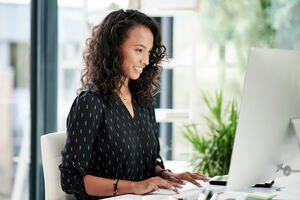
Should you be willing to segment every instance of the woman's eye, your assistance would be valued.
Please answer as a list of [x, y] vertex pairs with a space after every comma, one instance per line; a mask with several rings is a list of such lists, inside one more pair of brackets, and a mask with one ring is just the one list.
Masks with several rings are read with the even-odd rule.
[[144, 50], [141, 49], [137, 49], [135, 50], [140, 53]]

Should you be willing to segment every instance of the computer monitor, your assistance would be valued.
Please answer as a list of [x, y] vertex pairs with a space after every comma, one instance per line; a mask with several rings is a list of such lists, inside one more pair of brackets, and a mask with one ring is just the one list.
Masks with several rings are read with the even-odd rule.
[[300, 153], [299, 138], [297, 138], [296, 129], [297, 123], [292, 124], [291, 121], [298, 122], [296, 119], [300, 118], [300, 51], [272, 49], [252, 48], [249, 55], [244, 87], [240, 109], [237, 129], [233, 149], [227, 185], [227, 189], [232, 190], [244, 188], [259, 183], [265, 182], [290, 173], [289, 167], [293, 170], [300, 170]]

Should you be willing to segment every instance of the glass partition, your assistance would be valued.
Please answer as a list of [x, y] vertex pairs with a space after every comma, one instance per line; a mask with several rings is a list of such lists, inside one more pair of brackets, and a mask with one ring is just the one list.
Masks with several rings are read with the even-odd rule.
[[0, 38], [0, 111], [0, 127], [1, 131], [0, 138], [0, 175], [1, 179], [0, 186], [0, 200], [10, 199], [14, 200], [21, 199], [29, 199], [29, 175], [30, 153], [30, 91], [29, 87], [30, 81], [29, 48], [30, 42], [30, 1], [0, 1], [0, 25], [1, 29]]

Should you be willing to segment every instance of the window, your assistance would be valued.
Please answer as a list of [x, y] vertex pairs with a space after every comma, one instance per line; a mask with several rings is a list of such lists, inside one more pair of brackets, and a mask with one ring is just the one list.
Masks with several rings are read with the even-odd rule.
[[0, 24], [1, 28], [0, 41], [0, 83], [0, 114], [1, 112], [0, 121], [1, 136], [0, 143], [0, 175], [1, 179], [0, 188], [0, 199], [29, 199], [29, 179], [30, 145], [30, 91], [29, 86], [30, 78], [29, 55], [30, 21], [30, 6], [29, 1], [20, 1], [0, 1]]

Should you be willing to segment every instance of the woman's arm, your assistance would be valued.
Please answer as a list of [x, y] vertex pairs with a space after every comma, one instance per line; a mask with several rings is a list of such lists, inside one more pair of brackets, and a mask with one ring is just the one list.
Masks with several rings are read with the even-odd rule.
[[[159, 177], [153, 177], [142, 181], [132, 181], [120, 180], [118, 181], [117, 190], [117, 195], [130, 194], [128, 193], [139, 194], [144, 194], [156, 191], [160, 188], [168, 189], [172, 190], [178, 194], [178, 190], [175, 188], [182, 188], [179, 184], [172, 182], [166, 180]], [[115, 179], [109, 179], [95, 176], [91, 175], [86, 175], [84, 178], [84, 184], [85, 190], [88, 195], [95, 196], [113, 196], [114, 194], [114, 187]]]
[[[115, 179], [111, 179], [99, 177], [91, 175], [86, 175], [84, 178], [84, 184], [85, 190], [88, 195], [95, 196], [113, 196], [114, 194], [114, 189]], [[130, 181], [123, 180], [119, 180], [118, 182], [117, 189], [118, 195], [126, 194], [130, 193], [134, 193], [134, 182]]]

